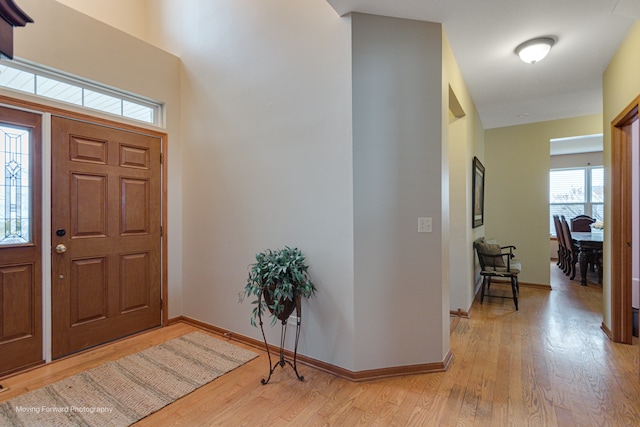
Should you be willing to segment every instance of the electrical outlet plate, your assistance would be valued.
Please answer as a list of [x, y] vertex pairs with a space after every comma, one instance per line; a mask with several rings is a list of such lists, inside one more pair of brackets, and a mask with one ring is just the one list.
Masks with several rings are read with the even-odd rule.
[[296, 326], [299, 318], [293, 315], [291, 315], [287, 320], [287, 325]]

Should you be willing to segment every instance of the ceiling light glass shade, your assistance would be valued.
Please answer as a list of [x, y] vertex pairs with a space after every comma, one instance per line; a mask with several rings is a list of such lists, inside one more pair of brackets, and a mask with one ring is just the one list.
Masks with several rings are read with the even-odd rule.
[[525, 42], [518, 46], [515, 51], [523, 62], [529, 63], [533, 64], [545, 58], [556, 41], [551, 38], [537, 38]]

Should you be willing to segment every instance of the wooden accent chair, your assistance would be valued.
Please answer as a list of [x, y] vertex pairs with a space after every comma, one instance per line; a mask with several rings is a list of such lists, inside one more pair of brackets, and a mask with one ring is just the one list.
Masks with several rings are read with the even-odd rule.
[[595, 219], [590, 217], [586, 215], [580, 215], [571, 219], [571, 231], [576, 232], [590, 232], [591, 230], [590, 225], [595, 222]]
[[[514, 246], [501, 246], [493, 241], [487, 240], [482, 237], [475, 241], [474, 245], [479, 261], [481, 269], [480, 273], [483, 278], [480, 300], [482, 305], [486, 291], [488, 297], [509, 298], [513, 298], [516, 310], [518, 310], [518, 298], [519, 290], [518, 275], [521, 270], [521, 265], [520, 261], [516, 259], [513, 251], [517, 248]], [[492, 278], [508, 279], [511, 286], [512, 297], [499, 295], [489, 295], [488, 292], [490, 288]]]

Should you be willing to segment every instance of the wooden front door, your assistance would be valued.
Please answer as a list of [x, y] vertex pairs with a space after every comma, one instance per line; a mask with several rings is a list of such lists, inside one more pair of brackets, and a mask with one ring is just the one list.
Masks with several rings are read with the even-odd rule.
[[41, 115], [4, 108], [0, 108], [0, 376], [43, 362], [42, 341], [41, 195]]
[[161, 177], [160, 138], [54, 116], [52, 123], [52, 358], [56, 358], [156, 326], [161, 325]]

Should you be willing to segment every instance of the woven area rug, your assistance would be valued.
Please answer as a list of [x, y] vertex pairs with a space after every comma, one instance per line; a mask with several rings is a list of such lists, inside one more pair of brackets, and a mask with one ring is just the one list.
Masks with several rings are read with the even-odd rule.
[[127, 426], [166, 406], [172, 402], [256, 357], [256, 353], [252, 352], [199, 332], [194, 332], [149, 348], [143, 351], [99, 366], [14, 398], [0, 404], [0, 426]]

